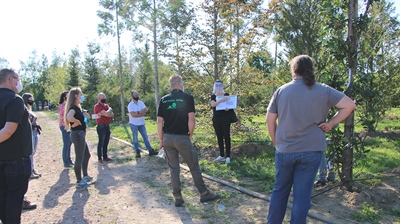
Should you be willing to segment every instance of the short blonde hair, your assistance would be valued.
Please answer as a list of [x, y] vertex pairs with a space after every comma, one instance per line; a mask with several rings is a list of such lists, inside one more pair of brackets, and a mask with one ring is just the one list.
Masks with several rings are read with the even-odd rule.
[[173, 89], [179, 87], [179, 85], [183, 83], [182, 78], [180, 75], [174, 75], [170, 77], [169, 81], [171, 89]]

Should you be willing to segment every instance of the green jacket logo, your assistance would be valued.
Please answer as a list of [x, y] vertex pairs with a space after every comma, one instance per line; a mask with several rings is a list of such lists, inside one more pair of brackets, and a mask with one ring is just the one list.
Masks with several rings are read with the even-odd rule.
[[176, 109], [177, 107], [176, 108], [176, 103], [172, 103], [167, 109]]

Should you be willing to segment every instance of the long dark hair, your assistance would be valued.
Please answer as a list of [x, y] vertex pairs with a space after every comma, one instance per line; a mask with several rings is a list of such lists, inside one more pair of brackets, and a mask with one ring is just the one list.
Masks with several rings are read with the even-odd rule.
[[65, 101], [67, 96], [69, 92], [67, 91], [65, 91], [61, 93], [60, 97], [59, 104], [61, 104]]
[[297, 75], [303, 77], [305, 84], [310, 87], [314, 85], [316, 81], [315, 82], [314, 67], [313, 58], [307, 55], [299, 55], [292, 59], [290, 62], [291, 71], [295, 73]]

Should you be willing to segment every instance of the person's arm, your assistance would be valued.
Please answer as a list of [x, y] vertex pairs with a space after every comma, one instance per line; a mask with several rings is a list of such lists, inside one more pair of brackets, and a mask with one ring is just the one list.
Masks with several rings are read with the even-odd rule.
[[109, 107], [109, 108], [106, 112], [108, 116], [109, 117], [113, 117], [114, 115], [113, 111], [111, 107]]
[[163, 127], [164, 121], [163, 117], [157, 116], [157, 130], [159, 141], [159, 148], [162, 148], [163, 146]]
[[80, 125], [82, 125], [80, 121], [74, 117], [75, 113], [75, 110], [71, 109], [72, 110], [69, 110], [67, 114], [66, 119], [68, 122], [73, 123], [71, 126], [72, 127], [76, 127]]
[[96, 114], [106, 117], [113, 117], [114, 115], [114, 114], [111, 107], [109, 107], [109, 108], [106, 112], [104, 109], [102, 110], [98, 113]]
[[83, 116], [87, 118], [88, 119], [90, 119], [90, 115], [86, 110], [84, 111], [83, 112]]
[[195, 124], [195, 114], [194, 112], [190, 112], [189, 114], [188, 112], [188, 123], [189, 135], [192, 140], [193, 132], [194, 134]]
[[146, 115], [148, 111], [148, 110], [146, 106], [145, 108], [139, 111], [139, 115], [141, 116], [145, 116]]
[[275, 147], [276, 145], [276, 134], [277, 122], [278, 114], [269, 112], [267, 112], [266, 119], [266, 120], [268, 131], [274, 145]]
[[217, 107], [220, 103], [224, 102], [229, 101], [230, 98], [228, 97], [230, 96], [226, 96], [216, 101], [215, 100], [211, 100], [211, 106], [213, 107]]
[[0, 130], [0, 143], [1, 143], [9, 139], [15, 132], [18, 126], [18, 123], [14, 122], [6, 122], [4, 127]]
[[320, 124], [317, 126], [326, 133], [330, 131], [331, 129], [344, 120], [352, 113], [356, 106], [356, 105], [352, 99], [347, 96], [345, 96], [334, 106], [338, 109], [337, 113], [328, 121]]

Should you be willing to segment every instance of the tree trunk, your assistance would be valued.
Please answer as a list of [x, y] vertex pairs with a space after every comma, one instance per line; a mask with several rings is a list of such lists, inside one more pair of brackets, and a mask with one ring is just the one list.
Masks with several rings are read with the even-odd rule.
[[120, 34], [119, 30], [118, 13], [118, 3], [117, 3], [115, 8], [116, 10], [116, 22], [117, 36], [118, 48], [118, 52], [119, 70], [118, 70], [120, 81], [120, 94], [121, 112], [121, 119], [122, 123], [125, 123], [125, 111], [124, 88], [122, 72], [122, 63], [120, 45]]
[[213, 51], [214, 59], [214, 80], [218, 80], [219, 79], [218, 70], [218, 43], [217, 34], [218, 36], [217, 28], [218, 12], [216, 4], [217, 4], [215, 0], [214, 1], [214, 17], [213, 21], [214, 41], [214, 53]]
[[154, 81], [155, 93], [156, 109], [155, 113], [157, 113], [159, 104], [159, 85], [158, 68], [158, 64], [157, 45], [157, 16], [156, 0], [153, 0], [153, 11], [155, 16], [153, 16], [153, 38], [154, 58]]
[[[356, 75], [357, 67], [357, 54], [358, 40], [358, 36], [354, 29], [355, 23], [358, 18], [358, 0], [349, 0], [348, 11], [349, 22], [348, 23], [348, 33], [349, 49], [348, 53], [349, 73], [348, 87], [346, 93], [350, 98], [354, 98], [353, 84], [354, 76]], [[353, 149], [352, 142], [354, 131], [354, 113], [350, 113], [352, 114], [345, 120], [344, 134], [348, 141], [348, 145], [343, 150], [343, 158], [344, 160], [342, 166], [342, 180], [347, 190], [352, 191], [353, 179]]]

